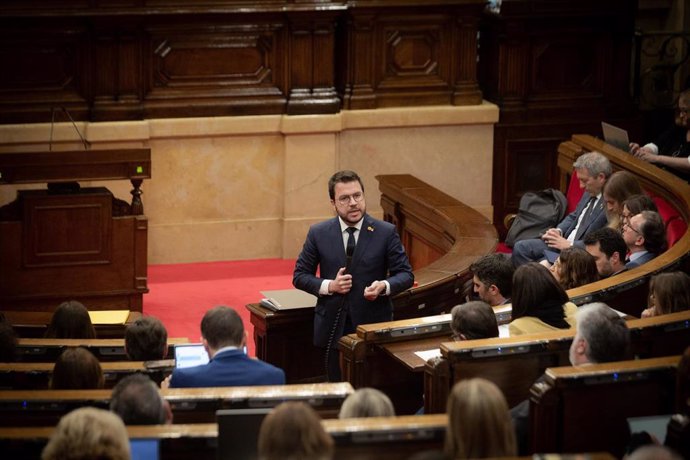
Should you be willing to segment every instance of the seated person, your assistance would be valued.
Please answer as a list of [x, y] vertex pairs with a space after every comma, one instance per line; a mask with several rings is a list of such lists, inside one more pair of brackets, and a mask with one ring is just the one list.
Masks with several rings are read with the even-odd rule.
[[119, 381], [112, 390], [109, 411], [116, 413], [126, 425], [149, 425], [168, 424], [172, 423], [172, 412], [168, 401], [163, 398], [156, 384], [147, 376], [138, 372], [128, 376]]
[[662, 219], [658, 213], [653, 211], [644, 211], [631, 217], [628, 222], [623, 225], [622, 235], [628, 249], [629, 254], [629, 258], [626, 264], [626, 269], [631, 269], [651, 260], [663, 252], [666, 248], [666, 231], [664, 223]]
[[619, 231], [606, 227], [590, 233], [585, 237], [584, 241], [586, 250], [594, 259], [599, 276], [603, 279], [625, 271], [625, 261], [627, 253], [627, 246]]
[[568, 295], [563, 288], [550, 273], [549, 269], [537, 263], [530, 263], [517, 268], [513, 280], [512, 319], [509, 328], [510, 336], [524, 334], [571, 328], [566, 318], [572, 318], [577, 310], [576, 305], [569, 301]]
[[104, 387], [104, 378], [101, 366], [99, 362], [92, 353], [82, 347], [67, 347], [58, 358], [54, 366], [50, 386], [51, 389], [101, 389]]
[[690, 309], [690, 276], [683, 272], [677, 271], [678, 272], [661, 273], [651, 278], [649, 289], [649, 299], [648, 308], [642, 312], [642, 317], [650, 317], [682, 311]]
[[79, 302], [73, 300], [64, 302], [58, 306], [54, 312], [50, 323], [44, 336], [45, 338], [68, 339], [92, 339], [96, 338], [96, 332], [93, 326], [87, 309]]
[[606, 205], [607, 218], [609, 227], [620, 231], [622, 225], [621, 218], [624, 202], [632, 196], [644, 193], [636, 177], [632, 174], [626, 171], [617, 171], [611, 175], [604, 186], [603, 190], [603, 194]]
[[451, 328], [454, 340], [470, 340], [499, 337], [499, 330], [495, 314], [492, 308], [486, 302], [478, 301], [472, 301], [460, 305], [456, 305], [451, 311]]
[[561, 285], [566, 290], [578, 287], [599, 280], [599, 276], [595, 259], [584, 249], [573, 247], [564, 249], [561, 253], [559, 257], [551, 268], [551, 273]]
[[346, 398], [341, 407], [338, 417], [339, 419], [354, 418], [377, 417], [390, 417], [395, 416], [395, 411], [392, 403], [388, 396], [376, 389], [372, 388], [360, 388]]
[[308, 405], [302, 402], [286, 402], [280, 404], [266, 416], [261, 425], [258, 438], [258, 458], [262, 460], [282, 460], [286, 459], [315, 460], [327, 460], [332, 458], [334, 453], [334, 442], [331, 436], [324, 429], [317, 413]]
[[[611, 362], [628, 359], [630, 350], [630, 333], [625, 321], [613, 310], [603, 303], [592, 303], [581, 306], [576, 315], [576, 327], [577, 331], [569, 351], [569, 359], [572, 366], [581, 366], [591, 364]], [[519, 455], [526, 455], [529, 433], [529, 400], [525, 400], [510, 410], [519, 447]], [[541, 382], [543, 377], [536, 381]]]
[[248, 357], [243, 349], [246, 343], [247, 335], [240, 316], [235, 310], [225, 306], [218, 306], [206, 312], [201, 322], [202, 343], [208, 354], [210, 362], [206, 364], [192, 367], [175, 369], [172, 374], [161, 383], [161, 388], [168, 388], [238, 386], [277, 385], [286, 383], [284, 371], [272, 365], [259, 360]]
[[574, 212], [565, 217], [557, 227], [547, 230], [541, 238], [529, 239], [518, 241], [514, 246], [512, 254], [512, 261], [516, 267], [532, 261], [537, 262], [547, 259], [550, 265], [556, 258], [559, 251], [574, 245], [583, 248], [582, 239], [589, 232], [605, 226], [607, 223], [602, 194], [603, 187], [612, 172], [612, 168], [608, 159], [602, 154], [598, 152], [590, 152], [582, 155], [575, 161], [574, 165], [580, 185], [585, 191]]
[[89, 407], [84, 407], [72, 411], [62, 417], [41, 455], [42, 460], [83, 460], [88, 459], [111, 460], [130, 460], [130, 446], [128, 434], [124, 424], [120, 418], [106, 410]]
[[690, 106], [690, 89], [686, 89], [679, 96], [674, 126], [665, 131], [657, 140], [641, 147], [636, 143], [630, 143], [630, 151], [635, 157], [663, 168], [667, 168], [672, 172], [687, 181], [690, 177], [690, 118], [687, 113]]
[[452, 459], [514, 457], [517, 453], [515, 435], [506, 400], [502, 392], [493, 382], [480, 378], [462, 380], [455, 384], [449, 396], [447, 405], [448, 423], [445, 439], [445, 453], [447, 458]]
[[161, 360], [165, 358], [168, 350], [167, 341], [167, 330], [160, 320], [151, 316], [145, 316], [136, 320], [131, 324], [127, 326], [125, 333], [125, 351], [129, 359], [135, 361]]
[[621, 232], [622, 230], [622, 225], [630, 220], [632, 216], [636, 215], [645, 210], [658, 212], [658, 209], [652, 198], [645, 194], [641, 194], [637, 195], [633, 195], [623, 202], [623, 210], [621, 214]]
[[12, 325], [4, 322], [0, 322], [0, 362], [11, 362], [16, 361], [18, 340]]
[[482, 257], [471, 264], [470, 269], [473, 275], [472, 283], [474, 293], [483, 301], [487, 303], [491, 306], [496, 306], [510, 303], [512, 287], [512, 278], [515, 269], [509, 256], [498, 253], [494, 253]]

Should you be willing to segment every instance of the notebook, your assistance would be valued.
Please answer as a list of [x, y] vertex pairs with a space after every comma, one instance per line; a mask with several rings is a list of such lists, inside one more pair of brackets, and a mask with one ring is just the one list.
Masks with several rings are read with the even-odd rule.
[[175, 357], [175, 368], [183, 368], [196, 366], [205, 364], [209, 362], [209, 358], [207, 353], [202, 344], [179, 344], [174, 347]]
[[628, 152], [630, 143], [627, 131], [623, 129], [607, 123], [602, 121], [601, 125], [605, 142], [618, 148], [623, 151]]
[[271, 412], [272, 408], [256, 408], [252, 409], [235, 409], [217, 410], [216, 415], [218, 426], [218, 439], [217, 460], [253, 460], [257, 458], [258, 454], [258, 437], [261, 424], [266, 415]]

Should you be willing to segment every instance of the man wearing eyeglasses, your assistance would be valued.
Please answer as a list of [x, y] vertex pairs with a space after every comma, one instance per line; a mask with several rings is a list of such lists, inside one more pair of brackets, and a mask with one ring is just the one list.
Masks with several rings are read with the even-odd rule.
[[657, 212], [651, 211], [644, 211], [633, 216], [625, 222], [622, 228], [622, 235], [630, 254], [626, 265], [626, 269], [631, 269], [651, 260], [665, 250], [667, 244], [665, 226], [663, 220]]
[[297, 260], [293, 276], [293, 286], [318, 297], [314, 318], [314, 345], [326, 348], [326, 365], [329, 382], [341, 380], [336, 345], [339, 338], [354, 331], [358, 325], [392, 320], [392, 305], [390, 297], [411, 287], [414, 279], [411, 267], [394, 225], [374, 218], [366, 214], [366, 204], [363, 185], [360, 178], [354, 171], [338, 171], [330, 178], [328, 186], [331, 204], [337, 217], [314, 225], [310, 228], [302, 250]]

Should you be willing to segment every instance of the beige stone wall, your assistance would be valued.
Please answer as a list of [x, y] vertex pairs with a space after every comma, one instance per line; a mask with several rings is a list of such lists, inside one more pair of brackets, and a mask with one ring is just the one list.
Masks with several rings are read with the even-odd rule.
[[[347, 168], [356, 170], [364, 180], [369, 213], [381, 217], [380, 198], [375, 178], [377, 174], [410, 173], [477, 209], [490, 218], [493, 138], [493, 124], [498, 120], [498, 108], [489, 102], [478, 106], [380, 109], [371, 111], [348, 111], [326, 116], [272, 116], [150, 120], [133, 122], [79, 123], [79, 127], [95, 148], [149, 146], [152, 153], [152, 179], [143, 183], [145, 213], [149, 219], [149, 262], [154, 264], [258, 258], [294, 258], [299, 252], [309, 225], [333, 215], [327, 193], [327, 180], [334, 171]], [[51, 128], [48, 124], [0, 126], [0, 152], [46, 151]], [[55, 125], [53, 147], [54, 151], [79, 148], [78, 138], [71, 124]], [[126, 180], [88, 185], [106, 185], [118, 197], [129, 201], [131, 186]], [[0, 206], [15, 198], [17, 187], [3, 186], [0, 190]]]

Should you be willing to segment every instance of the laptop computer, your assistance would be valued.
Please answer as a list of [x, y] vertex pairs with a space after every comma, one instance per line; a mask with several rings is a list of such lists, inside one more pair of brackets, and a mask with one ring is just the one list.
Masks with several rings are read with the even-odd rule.
[[628, 425], [631, 433], [644, 432], [654, 435], [661, 444], [664, 444], [667, 432], [667, 428], [672, 415], [668, 414], [669, 415], [661, 415], [637, 417], [633, 417], [627, 418]]
[[175, 368], [183, 368], [196, 366], [206, 364], [210, 361], [207, 353], [202, 344], [177, 344], [174, 349], [175, 357]]
[[217, 460], [253, 460], [258, 458], [258, 437], [261, 424], [266, 415], [271, 412], [272, 408], [254, 408], [252, 409], [228, 409], [216, 411], [216, 417], [218, 425], [218, 439]]
[[605, 142], [616, 147], [621, 150], [629, 153], [629, 139], [627, 131], [623, 129], [607, 123], [605, 122], [601, 122], [602, 129]]

